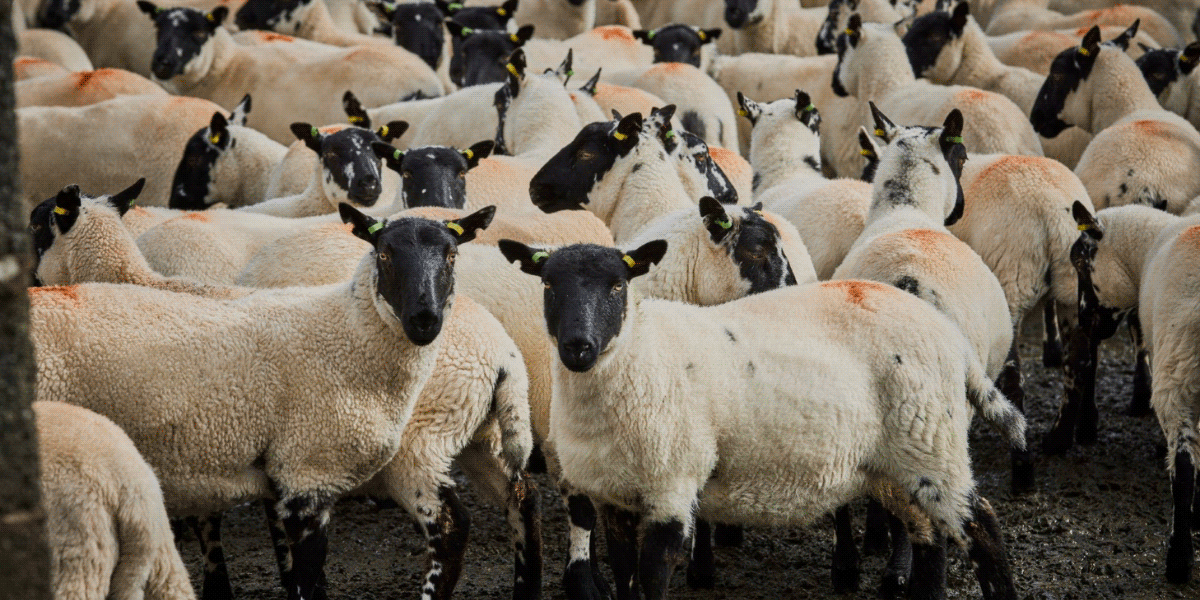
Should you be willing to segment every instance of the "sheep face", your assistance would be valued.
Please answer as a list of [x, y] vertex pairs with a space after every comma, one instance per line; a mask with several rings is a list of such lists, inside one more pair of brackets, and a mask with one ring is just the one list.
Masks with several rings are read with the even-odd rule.
[[847, 26], [844, 31], [838, 34], [836, 45], [838, 60], [832, 76], [832, 90], [840, 97], [846, 97], [851, 95], [853, 90], [857, 90], [857, 85], [859, 68], [855, 60], [858, 45], [862, 42], [863, 34], [861, 18], [858, 14], [854, 14], [850, 18]]
[[507, 260], [520, 263], [522, 271], [540, 277], [544, 285], [544, 313], [548, 334], [556, 341], [561, 361], [570, 371], [585, 372], [591, 369], [621, 331], [629, 304], [628, 281], [647, 272], [650, 266], [660, 261], [668, 248], [664, 240], [655, 240], [627, 253], [618, 249], [590, 244], [577, 244], [550, 252], [529, 247], [511, 240], [500, 240], [499, 247]]
[[[875, 204], [885, 203], [890, 206], [912, 205], [950, 226], [961, 218], [964, 208], [964, 199], [960, 181], [962, 166], [968, 157], [962, 142], [963, 119], [960, 111], [956, 108], [948, 114], [942, 128], [915, 126], [896, 126], [871, 101], [870, 106], [876, 125], [875, 134], [888, 144], [881, 152], [875, 176]], [[932, 206], [924, 205], [927, 198], [945, 198], [941, 204]]]
[[76, 20], [83, 22], [90, 20], [95, 11], [95, 2], [82, 3], [81, 0], [47, 0], [43, 5], [38, 21], [38, 27], [61, 29], [68, 23]]
[[832, 54], [836, 52], [837, 37], [847, 26], [850, 15], [856, 12], [858, 5], [858, 0], [832, 0], [828, 5], [828, 13], [818, 32], [815, 44], [818, 55]]
[[517, 49], [524, 45], [533, 35], [533, 26], [528, 25], [520, 28], [516, 33], [510, 33], [504, 30], [479, 30], [461, 25], [452, 19], [446, 22], [453, 39], [459, 43], [452, 56], [449, 71], [450, 79], [461, 87], [504, 81], [508, 75], [507, 67], [509, 56]]
[[244, 30], [252, 29], [269, 30], [284, 33], [296, 33], [304, 21], [312, 4], [311, 0], [249, 0], [235, 13], [235, 23], [239, 29]]
[[468, 171], [478, 165], [480, 160], [488, 156], [492, 150], [493, 142], [489, 140], [474, 145], [470, 148], [462, 151], [442, 146], [428, 146], [401, 151], [381, 142], [371, 144], [377, 156], [383, 158], [388, 167], [402, 176], [402, 202], [406, 208], [429, 206], [451, 208], [462, 208], [466, 200], [466, 176]]
[[218, 165], [222, 163], [222, 171], [236, 170], [239, 164], [229, 151], [237, 144], [228, 130], [228, 120], [220, 112], [214, 114], [209, 126], [198, 131], [187, 142], [180, 162], [175, 172], [168, 207], [186, 210], [206, 210], [211, 204], [227, 200], [214, 195], [214, 182], [218, 180]]
[[293, 123], [292, 132], [311, 149], [316, 152], [322, 172], [321, 182], [325, 196], [333, 202], [349, 202], [363, 206], [374, 206], [382, 191], [380, 168], [380, 161], [371, 147], [372, 142], [383, 142], [375, 132], [357, 127], [347, 127], [332, 134], [323, 134], [314, 127], [306, 123]]
[[138, 7], [154, 21], [157, 32], [157, 46], [152, 58], [151, 71], [156, 79], [166, 81], [181, 75], [197, 79], [206, 71], [212, 60], [212, 46], [208, 42], [228, 14], [228, 8], [220, 6], [207, 13], [188, 8], [161, 8], [145, 0], [138, 0]]
[[1150, 49], [1135, 61], [1152, 92], [1156, 96], [1163, 107], [1179, 114], [1184, 114], [1189, 104], [1187, 79], [1200, 59], [1200, 42], [1193, 42], [1184, 49]]
[[391, 24], [393, 39], [397, 45], [417, 55], [431, 68], [436, 69], [441, 58], [444, 41], [444, 32], [442, 21], [446, 13], [437, 5], [429, 3], [404, 3], [374, 2], [368, 1], [367, 6], [386, 22]]
[[[1064, 50], [1054, 59], [1046, 80], [1040, 90], [1031, 111], [1030, 120], [1036, 132], [1044, 137], [1053, 138], [1073, 124], [1082, 124], [1090, 122], [1090, 103], [1081, 87], [1085, 85], [1101, 52], [1099, 27], [1093, 27], [1085, 36], [1079, 46]], [[1114, 47], [1106, 51], [1119, 52]]]
[[[699, 202], [699, 211], [714, 251], [727, 255], [730, 263], [737, 271], [736, 276], [725, 273], [720, 269], [698, 269], [696, 275], [699, 280], [696, 287], [704, 297], [696, 299], [696, 303], [702, 305], [715, 305], [749, 295], [796, 284], [797, 280], [783, 251], [781, 238], [778, 229], [760, 214], [761, 204], [750, 207], [728, 206], [706, 197]], [[721, 260], [704, 264], [722, 264]]]
[[725, 0], [725, 6], [724, 17], [727, 24], [734, 29], [740, 29], [747, 26], [752, 26], [762, 22], [765, 17], [764, 6], [757, 0]]
[[722, 29], [703, 29], [687, 25], [671, 24], [655, 30], [633, 30], [634, 37], [653, 48], [655, 63], [670, 62], [687, 63], [699, 68], [701, 63], [701, 52], [704, 45], [711, 43], [720, 37]]
[[87, 221], [92, 211], [109, 209], [117, 211], [117, 219], [126, 213], [143, 189], [145, 182], [144, 177], [125, 190], [109, 196], [96, 198], [82, 194], [78, 185], [67, 186], [54, 197], [41, 202], [31, 211], [29, 229], [33, 239], [35, 252], [34, 285], [65, 285], [71, 283], [70, 270], [71, 257], [65, 255], [71, 251], [65, 243], [55, 243], [65, 240], [78, 231], [77, 223]]
[[955, 8], [953, 13], [937, 12], [926, 14], [916, 19], [902, 39], [910, 63], [916, 77], [924, 77], [938, 83], [950, 81], [961, 65], [964, 46], [963, 32], [968, 19], [968, 4], [962, 3]]
[[444, 313], [451, 305], [454, 291], [454, 266], [458, 245], [472, 240], [478, 231], [488, 227], [496, 209], [492, 205], [457, 220], [441, 221], [410, 217], [388, 222], [378, 221], [347, 204], [339, 204], [339, 212], [344, 222], [352, 224], [352, 233], [372, 245], [377, 276], [375, 294], [382, 317], [399, 321], [406, 336], [416, 345], [426, 345], [435, 340], [442, 326]]
[[680, 163], [680, 172], [682, 177], [690, 180], [689, 190], [702, 187], [721, 204], [737, 204], [738, 194], [732, 183], [720, 167], [712, 158], [707, 145], [700, 136], [684, 131], [675, 131], [670, 141], [678, 137], [679, 143], [669, 143], [665, 145], [667, 149]]
[[572, 142], [558, 152], [535, 174], [530, 183], [530, 194], [532, 202], [545, 212], [582, 209], [589, 201], [588, 195], [612, 168], [618, 159], [629, 154], [638, 144], [643, 122], [640, 113], [634, 113], [616, 121], [592, 123], [584, 127]]

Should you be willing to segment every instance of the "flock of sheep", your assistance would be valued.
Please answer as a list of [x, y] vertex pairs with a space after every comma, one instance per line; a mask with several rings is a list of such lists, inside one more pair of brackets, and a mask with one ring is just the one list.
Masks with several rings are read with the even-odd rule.
[[[974, 487], [967, 430], [976, 413], [1009, 442], [1014, 493], [1037, 488], [1014, 333], [1031, 313], [1045, 323], [1044, 364], [1063, 367], [1064, 402], [1039, 451], [1055, 455], [1096, 436], [1096, 346], [1126, 319], [1139, 346], [1131, 411], [1156, 414], [1166, 440], [1173, 501], [1164, 577], [1173, 584], [1190, 581], [1200, 422], [1200, 215], [1200, 42], [1191, 42], [1197, 5], [1161, 0], [1108, 7], [1105, 0], [830, 0], [545, 0], [470, 1], [287, 0], [20, 0], [13, 3], [21, 176], [38, 261], [31, 316], [37, 359], [37, 415], [57, 598], [196, 598], [171, 528], [192, 527], [204, 553], [203, 599], [233, 598], [220, 535], [222, 511], [261, 500], [288, 600], [326, 599], [326, 529], [335, 501], [350, 494], [392, 499], [410, 513], [428, 542], [421, 598], [450, 599], [462, 570], [470, 521], [450, 473], [455, 467], [506, 513], [512, 536], [513, 598], [538, 598], [543, 590], [541, 507], [528, 469], [541, 462], [558, 483], [571, 527], [562, 587], [571, 600], [665, 598], [673, 569], [685, 563], [690, 586], [713, 587], [713, 528], [801, 524], [835, 514], [834, 591], [854, 590], [860, 578], [846, 503], [867, 496], [894, 544], [880, 589], [886, 597], [944, 598], [947, 541], [965, 548], [985, 599], [1018, 598], [996, 513]], [[597, 523], [605, 523], [611, 585], [592, 558]]]

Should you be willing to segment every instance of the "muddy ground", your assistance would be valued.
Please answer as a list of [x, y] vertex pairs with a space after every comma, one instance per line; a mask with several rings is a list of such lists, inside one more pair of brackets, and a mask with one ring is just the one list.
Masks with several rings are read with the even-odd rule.
[[[1013, 499], [1008, 490], [1009, 455], [993, 432], [982, 429], [971, 437], [976, 474], [983, 494], [991, 500], [1001, 519], [1022, 600], [1200, 598], [1200, 582], [1181, 587], [1166, 583], [1162, 567], [1170, 514], [1170, 489], [1161, 452], [1161, 433], [1153, 417], [1133, 418], [1122, 415], [1131, 390], [1132, 354], [1125, 328], [1102, 346], [1097, 399], [1101, 418], [1098, 444], [1074, 449], [1064, 457], [1037, 458], [1038, 492]], [[418, 598], [424, 543], [402, 509], [379, 509], [370, 502], [353, 500], [340, 503], [331, 521], [328, 572], [330, 598], [362, 600]], [[780, 530], [749, 530], [741, 548], [717, 548], [717, 588], [709, 591], [689, 591], [680, 570], [673, 581], [673, 599], [756, 599], [837, 597], [830, 590], [829, 566], [832, 547], [832, 519], [807, 526]], [[483, 503], [467, 483], [459, 490], [473, 517], [470, 546], [456, 597], [463, 599], [505, 599], [511, 594], [511, 557], [506, 527], [500, 509]], [[243, 506], [226, 516], [225, 538], [236, 599], [251, 600], [283, 598], [260, 508]], [[1026, 371], [1027, 404], [1035, 444], [1054, 418], [1061, 391], [1060, 374], [1042, 367], [1036, 330], [1028, 327], [1020, 348]], [[544, 598], [564, 598], [559, 582], [566, 557], [566, 515], [549, 479], [539, 475], [544, 510], [545, 574]], [[948, 578], [949, 598], [978, 598], [981, 594], [962, 552], [952, 549]], [[864, 557], [862, 591], [841, 598], [873, 598], [884, 557]], [[197, 545], [188, 541], [182, 552], [198, 586], [201, 569]], [[859, 505], [855, 520], [861, 537], [863, 508]]]

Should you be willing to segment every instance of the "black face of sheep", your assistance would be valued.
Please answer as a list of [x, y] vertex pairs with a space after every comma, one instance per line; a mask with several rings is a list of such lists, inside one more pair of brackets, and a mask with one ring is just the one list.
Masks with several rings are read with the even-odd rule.
[[79, 11], [81, 4], [80, 0], [48, 0], [43, 4], [43, 8], [38, 19], [38, 27], [54, 29], [63, 29]]
[[738, 194], [732, 183], [717, 163], [713, 160], [707, 145], [700, 137], [685, 131], [679, 131], [677, 134], [686, 148], [696, 169], [706, 177], [708, 191], [717, 201], [723, 204], [736, 204], [738, 200]]
[[1200, 58], [1200, 42], [1193, 42], [1182, 50], [1172, 49], [1151, 49], [1143, 47], [1146, 51], [1136, 62], [1151, 90], [1156, 96], [1161, 94], [1168, 86], [1182, 77], [1190, 75]]
[[862, 23], [859, 15], [855, 14], [850, 17], [848, 25], [845, 31], [838, 34], [836, 42], [836, 50], [839, 58], [832, 76], [832, 89], [838, 97], [848, 97], [850, 94], [841, 80], [841, 73], [850, 50], [856, 47], [861, 38], [861, 32]]
[[404, 151], [380, 142], [373, 143], [372, 147], [378, 157], [383, 159], [388, 167], [402, 176], [404, 206], [408, 208], [427, 206], [451, 208], [463, 208], [466, 198], [466, 176], [468, 171], [478, 165], [480, 160], [487, 157], [495, 144], [488, 139], [463, 150], [440, 146], [430, 146], [411, 149]]
[[307, 4], [312, 0], [249, 0], [235, 13], [235, 23], [239, 29], [244, 30], [250, 29], [273, 30], [285, 24], [294, 21], [293, 15], [301, 7]]
[[764, 16], [758, 9], [758, 0], [725, 0], [725, 8], [724, 17], [727, 24], [734, 29], [739, 29], [748, 25], [754, 25], [761, 22]]
[[490, 225], [496, 207], [489, 206], [457, 220], [443, 221], [409, 217], [389, 222], [379, 221], [342, 202], [338, 209], [343, 222], [353, 224], [352, 233], [373, 246], [377, 276], [376, 293], [389, 307], [410, 341], [417, 345], [426, 345], [435, 340], [442, 327], [444, 313], [454, 292], [454, 266], [458, 245], [473, 240], [478, 232]]
[[157, 79], [166, 80], [183, 73], [188, 63], [198, 56], [212, 35], [219, 27], [228, 14], [228, 8], [220, 6], [207, 13], [188, 8], [161, 8], [146, 0], [137, 0], [138, 7], [154, 21], [157, 32], [157, 46], [152, 58], [151, 71]]
[[323, 134], [315, 127], [306, 123], [293, 123], [291, 127], [293, 134], [317, 154], [327, 183], [331, 182], [346, 193], [351, 202], [363, 206], [374, 206], [382, 191], [380, 172], [380, 161], [371, 147], [371, 143], [384, 141], [375, 132], [357, 127], [348, 127], [332, 134]]
[[613, 166], [618, 158], [626, 155], [637, 145], [642, 124], [642, 116], [637, 112], [616, 121], [592, 123], [584, 127], [572, 142], [557, 153], [535, 174], [530, 183], [530, 194], [532, 202], [542, 210], [549, 213], [564, 210], [579, 210], [587, 203], [589, 194], [595, 186]]
[[1047, 78], [1040, 90], [1031, 111], [1030, 121], [1037, 133], [1048, 138], [1054, 138], [1071, 125], [1060, 118], [1069, 95], [1078, 89], [1081, 82], [1088, 78], [1100, 50], [1100, 33], [1098, 27], [1093, 27], [1084, 37], [1080, 46], [1062, 51], [1053, 61]]
[[533, 36], [534, 27], [528, 25], [511, 34], [503, 30], [478, 30], [463, 26], [450, 19], [446, 25], [453, 39], [461, 42], [451, 58], [449, 73], [451, 80], [461, 87], [504, 81], [508, 77], [507, 62], [511, 54]]
[[962, 36], [968, 14], [968, 4], [962, 3], [955, 7], [953, 14], [946, 12], [935, 12], [924, 15], [916, 19], [902, 39], [911, 66], [916, 77], [922, 77], [926, 71], [935, 65], [943, 49], [952, 41]]
[[441, 58], [444, 41], [444, 30], [441, 23], [446, 13], [437, 5], [424, 2], [414, 3], [367, 2], [368, 7], [391, 26], [393, 38], [397, 45], [417, 55], [431, 68], [436, 69]]
[[702, 46], [713, 42], [720, 37], [722, 30], [718, 28], [706, 29], [678, 24], [670, 24], [655, 30], [633, 30], [633, 36], [654, 49], [654, 63], [672, 62], [685, 63], [700, 67]]
[[761, 202], [752, 207], [725, 206], [710, 197], [704, 197], [699, 202], [700, 215], [714, 244], [725, 249], [738, 267], [741, 278], [748, 283], [750, 295], [790, 285], [796, 285], [797, 281], [782, 248], [779, 230], [761, 215]]
[[568, 246], [551, 252], [533, 248], [511, 240], [500, 240], [499, 247], [507, 260], [520, 263], [521, 271], [540, 277], [544, 285], [544, 314], [548, 332], [557, 343], [560, 359], [567, 368], [578, 373], [590, 370], [615, 336], [621, 331], [628, 304], [628, 281], [647, 272], [652, 264], [659, 262], [667, 250], [667, 242], [655, 240], [627, 253], [615, 248], [586, 244]]
[[235, 143], [228, 130], [228, 121], [222, 113], [218, 112], [213, 115], [209, 126], [199, 130], [187, 142], [180, 162], [175, 172], [168, 207], [185, 210], [205, 210], [210, 206], [209, 196], [214, 179], [213, 170], [218, 160], [223, 153], [233, 147]]

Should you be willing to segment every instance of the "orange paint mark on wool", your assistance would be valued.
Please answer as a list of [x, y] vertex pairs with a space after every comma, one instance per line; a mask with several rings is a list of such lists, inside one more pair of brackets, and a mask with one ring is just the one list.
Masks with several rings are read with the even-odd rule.
[[729, 176], [740, 174], [744, 174], [750, 171], [750, 166], [748, 162], [738, 154], [728, 149], [717, 146], [709, 146], [709, 153], [714, 162]]
[[855, 305], [864, 306], [868, 291], [878, 292], [887, 290], [889, 286], [875, 282], [860, 280], [840, 280], [827, 282], [820, 284], [823, 287], [833, 289], [843, 289], [846, 293], [848, 302]]
[[182, 219], [191, 220], [203, 223], [211, 222], [211, 217], [203, 212], [190, 212], [181, 217]]
[[64, 303], [75, 305], [79, 304], [79, 292], [77, 284], [67, 286], [50, 286], [29, 288], [28, 292], [31, 303], [49, 304], [58, 303]]
[[93, 80], [97, 73], [96, 71], [81, 71], [73, 74], [76, 80], [75, 88], [80, 90], [85, 89]]
[[996, 160], [983, 169], [976, 178], [975, 185], [992, 177], [1006, 178], [1016, 175], [1027, 177], [1036, 175], [1043, 179], [1052, 179], [1056, 176], [1065, 176], [1069, 171], [1064, 168], [1062, 173], [1057, 174], [1053, 172], [1055, 164], [1060, 164], [1041, 157], [1017, 155], [1010, 155]]
[[1168, 133], [1168, 130], [1161, 121], [1153, 120], [1139, 120], [1133, 122], [1132, 125], [1140, 134], [1147, 135], [1164, 135]]
[[944, 233], [928, 229], [910, 229], [902, 231], [902, 235], [909, 240], [915, 243], [925, 252], [930, 253], [938, 248], [952, 237]]
[[264, 32], [259, 36], [262, 41], [267, 42], [293, 42], [295, 38], [286, 35], [268, 32]]
[[592, 32], [605, 40], [619, 39], [631, 42], [635, 40], [629, 30], [625, 27], [613, 25], [613, 26], [596, 27]]
[[1180, 242], [1192, 245], [1196, 247], [1200, 247], [1200, 225], [1196, 225], [1184, 230], [1180, 235]]

